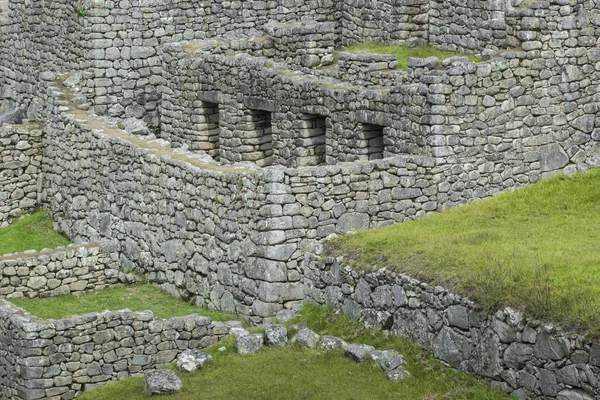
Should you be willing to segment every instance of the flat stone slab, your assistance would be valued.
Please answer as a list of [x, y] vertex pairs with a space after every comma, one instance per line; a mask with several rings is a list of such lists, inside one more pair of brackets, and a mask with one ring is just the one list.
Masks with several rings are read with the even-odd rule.
[[146, 393], [150, 395], [161, 394], [167, 394], [176, 392], [181, 390], [183, 386], [182, 382], [175, 372], [170, 370], [164, 370], [151, 370], [146, 372], [144, 378], [144, 386]]

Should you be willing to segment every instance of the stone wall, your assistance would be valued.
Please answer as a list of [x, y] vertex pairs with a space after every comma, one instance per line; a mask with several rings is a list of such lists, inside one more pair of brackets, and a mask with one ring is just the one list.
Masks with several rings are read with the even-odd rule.
[[238, 313], [255, 322], [272, 317], [284, 307], [291, 307], [303, 299], [301, 262], [304, 253], [330, 234], [387, 225], [432, 212], [437, 208], [435, 183], [427, 179], [434, 162], [428, 157], [406, 156], [368, 162], [299, 169], [284, 168], [248, 169], [207, 164], [187, 153], [113, 129], [95, 130], [75, 120], [89, 119], [91, 126], [97, 126], [85, 112], [73, 110], [73, 115], [65, 113], [48, 125], [45, 172], [49, 203], [63, 230], [77, 243], [103, 239], [117, 239], [123, 243], [122, 264], [126, 269], [136, 268], [171, 293], [199, 304]]
[[0, 296], [10, 299], [24, 297], [32, 298], [41, 297], [50, 297], [69, 294], [79, 294], [85, 291], [102, 289], [110, 285], [118, 283], [122, 280], [123, 273], [119, 272], [119, 247], [117, 243], [109, 242], [105, 243], [91, 243], [83, 245], [72, 245], [54, 250], [46, 250], [39, 252], [31, 251], [0, 256]]
[[0, 127], [0, 227], [9, 224], [16, 216], [34, 209], [39, 205], [42, 188], [42, 158], [43, 154], [42, 143], [42, 127], [34, 124], [29, 125], [11, 126]]
[[429, 1], [425, 0], [345, 0], [340, 3], [341, 11], [341, 42], [344, 47], [356, 43], [376, 41], [401, 44], [410, 38], [420, 39], [425, 42], [428, 36], [428, 27], [429, 19], [428, 14], [430, 6]]
[[407, 337], [431, 350], [435, 357], [455, 368], [489, 378], [494, 385], [521, 398], [570, 399], [592, 399], [600, 396], [600, 384], [597, 377], [600, 372], [600, 342], [588, 340], [581, 336], [564, 332], [554, 327], [524, 318], [522, 314], [509, 309], [491, 315], [466, 298], [451, 293], [439, 286], [433, 287], [404, 275], [382, 269], [376, 272], [359, 272], [345, 266], [341, 260], [329, 257], [324, 260], [310, 253], [305, 259], [305, 294], [308, 301], [330, 306], [345, 313], [369, 327], [389, 330], [395, 335]]
[[59, 320], [41, 320], [0, 297], [0, 397], [8, 399], [70, 399], [98, 385], [112, 380], [123, 379], [149, 369], [160, 367], [173, 361], [181, 351], [212, 345], [229, 332], [228, 328], [221, 323], [212, 323], [210, 318], [193, 315], [162, 320], [154, 317], [151, 311], [141, 312], [119, 311], [87, 314]]
[[476, 0], [459, 1], [453, 0], [433, 0], [429, 2], [430, 7], [429, 14], [429, 42], [434, 46], [445, 50], [457, 52], [477, 53], [484, 49], [505, 49], [507, 45], [507, 36], [505, 19], [504, 15], [507, 8], [512, 8], [509, 0], [488, 0], [484, 1]]
[[85, 25], [83, 17], [79, 14], [76, 2], [64, 1], [40, 2], [31, 2], [20, 0], [8, 1], [8, 13], [0, 16], [0, 94], [4, 103], [29, 107], [29, 117], [44, 119], [47, 115], [37, 109], [44, 107], [46, 92], [43, 74], [49, 72], [62, 72], [79, 70], [81, 61], [85, 54], [86, 43], [80, 35]]

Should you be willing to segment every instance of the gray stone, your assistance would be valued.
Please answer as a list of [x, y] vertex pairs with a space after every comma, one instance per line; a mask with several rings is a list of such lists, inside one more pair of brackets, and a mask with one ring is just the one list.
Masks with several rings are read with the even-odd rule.
[[568, 156], [563, 149], [558, 143], [554, 143], [540, 147], [540, 163], [542, 171], [551, 171], [563, 168], [568, 164], [569, 160]]
[[251, 334], [244, 336], [238, 336], [236, 339], [236, 345], [237, 353], [244, 355], [256, 354], [263, 346], [263, 334]]
[[287, 329], [285, 325], [267, 325], [265, 328], [265, 344], [269, 346], [275, 346], [282, 347], [286, 345], [288, 340]]
[[151, 370], [144, 373], [144, 388], [147, 394], [151, 395], [160, 394], [167, 394], [176, 392], [181, 390], [183, 386], [182, 382], [175, 372], [170, 370]]
[[558, 393], [557, 399], [560, 400], [592, 400], [595, 398], [581, 390], [573, 389], [566, 389]]
[[348, 344], [345, 349], [345, 355], [349, 357], [354, 361], [359, 363], [362, 362], [369, 357], [371, 352], [375, 349], [371, 346], [363, 344]]
[[178, 355], [176, 365], [179, 371], [190, 373], [204, 367], [212, 360], [212, 356], [210, 354], [194, 350], [188, 349]]
[[386, 376], [390, 381], [395, 382], [400, 382], [404, 380], [409, 377], [410, 377], [410, 373], [406, 370], [402, 368], [397, 368], [395, 369], [391, 369], [387, 371], [386, 372]]
[[341, 216], [338, 221], [336, 232], [341, 233], [346, 233], [369, 229], [370, 219], [369, 214], [363, 213], [346, 213]]
[[320, 336], [308, 328], [305, 328], [300, 330], [292, 337], [291, 342], [293, 344], [299, 344], [300, 346], [312, 349], [316, 348], [316, 346], [319, 340]]
[[569, 352], [569, 342], [565, 338], [556, 336], [546, 332], [543, 332], [538, 335], [536, 344], [534, 350], [534, 355], [539, 358], [554, 360], [559, 360], [565, 357]]
[[348, 344], [343, 340], [336, 337], [326, 335], [321, 338], [318, 344], [318, 347], [327, 350], [344, 350]]

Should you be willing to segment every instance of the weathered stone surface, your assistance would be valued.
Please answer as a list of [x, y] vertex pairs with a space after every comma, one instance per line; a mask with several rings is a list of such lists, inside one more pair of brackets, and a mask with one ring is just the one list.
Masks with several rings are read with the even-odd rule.
[[564, 167], [568, 164], [569, 160], [567, 155], [561, 146], [557, 143], [553, 143], [545, 146], [540, 147], [540, 154], [541, 158], [540, 162], [542, 171], [551, 171], [559, 169]]
[[305, 328], [298, 331], [291, 339], [291, 343], [296, 343], [303, 347], [307, 348], [312, 349], [316, 348], [316, 346], [319, 340], [320, 336], [308, 328]]
[[212, 356], [210, 354], [194, 350], [187, 349], [183, 352], [177, 357], [177, 361], [176, 365], [179, 370], [183, 372], [193, 372], [206, 366], [212, 360]]
[[269, 346], [275, 346], [282, 347], [287, 344], [288, 338], [287, 329], [285, 325], [267, 325], [265, 328], [265, 344]]
[[170, 370], [151, 370], [144, 373], [144, 388], [147, 394], [151, 395], [162, 394], [168, 394], [180, 391], [183, 387], [182, 382], [175, 372]]
[[321, 338], [318, 344], [318, 347], [323, 349], [330, 350], [343, 350], [349, 345], [345, 341], [336, 337], [326, 335]]
[[248, 355], [257, 353], [263, 346], [263, 334], [249, 334], [251, 335], [239, 336], [236, 339], [236, 347], [237, 353], [244, 355]]
[[345, 349], [345, 355], [349, 357], [354, 361], [360, 363], [367, 359], [370, 355], [370, 353], [375, 349], [371, 346], [362, 344], [348, 344]]

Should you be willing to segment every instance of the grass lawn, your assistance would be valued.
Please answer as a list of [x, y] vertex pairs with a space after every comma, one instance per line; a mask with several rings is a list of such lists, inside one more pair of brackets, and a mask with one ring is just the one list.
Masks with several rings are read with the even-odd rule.
[[[394, 348], [400, 351], [407, 359], [412, 377], [399, 384], [388, 381], [380, 367], [369, 363], [357, 364], [337, 352], [307, 351], [291, 345], [282, 349], [265, 348], [253, 356], [240, 356], [234, 353], [234, 342], [231, 338], [206, 350], [213, 354], [214, 361], [204, 370], [189, 374], [178, 373], [184, 384], [182, 392], [167, 396], [171, 400], [192, 399], [366, 399], [445, 400], [460, 399], [485, 400], [509, 398], [498, 391], [489, 389], [486, 383], [443, 366], [417, 346], [399, 338], [386, 339], [381, 331], [367, 330], [345, 316], [337, 316], [325, 308], [308, 305], [302, 310], [303, 316], [298, 320], [306, 320], [311, 328], [322, 334], [334, 334], [352, 341], [372, 344], [382, 349]], [[110, 383], [95, 389], [81, 396], [81, 400], [150, 399], [143, 391], [143, 378], [133, 378], [119, 382]], [[227, 346], [225, 353], [216, 350], [221, 346]]]
[[408, 57], [425, 58], [435, 56], [442, 60], [454, 56], [468, 56], [470, 61], [479, 62], [480, 59], [471, 54], [453, 53], [443, 51], [432, 46], [419, 46], [411, 48], [406, 46], [391, 45], [387, 45], [380, 43], [371, 42], [367, 43], [361, 43], [350, 46], [339, 51], [351, 52], [366, 51], [377, 54], [390, 54], [397, 55], [399, 69], [403, 70], [407, 70]]
[[155, 316], [161, 318], [168, 318], [193, 314], [207, 316], [214, 320], [222, 321], [239, 319], [235, 316], [217, 311], [213, 311], [193, 306], [162, 291], [158, 288], [150, 284], [142, 284], [133, 286], [118, 286], [95, 292], [91, 292], [79, 297], [70, 295], [41, 299], [11, 299], [10, 301], [42, 319], [58, 319], [78, 314], [102, 311], [106, 309], [115, 311], [127, 308], [134, 311], [152, 310]]
[[41, 211], [25, 217], [4, 228], [0, 228], [0, 255], [29, 250], [41, 250], [45, 248], [54, 248], [70, 244], [70, 241], [58, 232], [54, 230], [51, 215], [46, 211]]
[[349, 265], [367, 270], [385, 267], [445, 286], [478, 302], [491, 311], [504, 306], [511, 306], [526, 312], [529, 317], [557, 322], [563, 326], [594, 336], [600, 336], [600, 253], [597, 248], [600, 241], [600, 169], [569, 177], [560, 176], [492, 199], [445, 211], [439, 214], [402, 224], [340, 237], [326, 245], [326, 254], [342, 256]]

